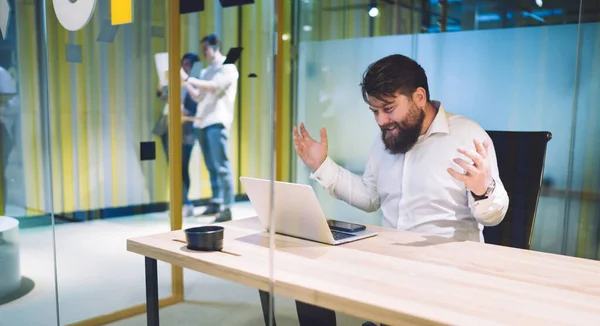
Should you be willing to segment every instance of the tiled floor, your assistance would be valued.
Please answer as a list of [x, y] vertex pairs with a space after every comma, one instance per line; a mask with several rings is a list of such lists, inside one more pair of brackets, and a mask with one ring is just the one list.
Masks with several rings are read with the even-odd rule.
[[[56, 225], [56, 234], [60, 326], [116, 311], [145, 302], [144, 271], [144, 258], [126, 251], [126, 239], [130, 237], [168, 231], [169, 224], [166, 212], [122, 218]], [[161, 325], [264, 325], [257, 290], [185, 269], [184, 274], [186, 302], [161, 309]], [[21, 230], [21, 275], [33, 279], [36, 284], [34, 290], [24, 297], [0, 307], [0, 326], [15, 326], [56, 325], [56, 316], [52, 240], [52, 230], [49, 226]], [[294, 302], [286, 298], [276, 297], [276, 317], [278, 325], [298, 325]], [[159, 262], [159, 296], [164, 297], [170, 296], [170, 265]], [[239, 203], [233, 210], [235, 219], [255, 216], [254, 209], [247, 203]], [[145, 325], [145, 315], [140, 315], [115, 323], [120, 326]], [[362, 320], [338, 314], [339, 325], [361, 325]], [[211, 218], [189, 218], [184, 221], [184, 227], [213, 222]]]

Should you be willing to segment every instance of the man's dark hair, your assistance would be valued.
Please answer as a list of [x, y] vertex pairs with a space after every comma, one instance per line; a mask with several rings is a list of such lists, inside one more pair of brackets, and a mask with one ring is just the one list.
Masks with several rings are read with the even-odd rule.
[[185, 54], [184, 54], [181, 60], [182, 64], [184, 62], [182, 61], [188, 60], [193, 64], [198, 61], [200, 61], [200, 60], [199, 56], [193, 53], [187, 53]]
[[211, 34], [206, 36], [201, 40], [201, 44], [205, 42], [215, 50], [218, 48], [220, 48], [220, 41], [217, 36], [216, 34]]
[[426, 92], [426, 98], [429, 103], [430, 97], [427, 79], [424, 69], [415, 61], [403, 55], [397, 54], [385, 57], [370, 65], [363, 75], [363, 79], [360, 85], [364, 101], [370, 105], [369, 96], [373, 97], [387, 104], [390, 103], [389, 98], [393, 98], [397, 95], [404, 95], [410, 98], [415, 91], [420, 87], [424, 88]]

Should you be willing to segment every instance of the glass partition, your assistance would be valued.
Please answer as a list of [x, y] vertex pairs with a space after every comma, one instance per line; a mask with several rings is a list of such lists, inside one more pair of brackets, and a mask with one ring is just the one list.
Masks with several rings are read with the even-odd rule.
[[[70, 324], [104, 316], [145, 303], [144, 258], [126, 251], [127, 238], [170, 231], [169, 221], [173, 208], [181, 211], [182, 207], [170, 207], [169, 159], [167, 154], [168, 128], [162, 124], [168, 97], [157, 94], [162, 91], [155, 53], [167, 53], [167, 41], [165, 31], [168, 25], [168, 9], [164, 1], [153, 1], [147, 6], [133, 5], [132, 21], [124, 24], [115, 24], [110, 1], [98, 2], [88, 23], [77, 31], [67, 30], [56, 4], [48, 3], [46, 26], [47, 32], [48, 77], [49, 104], [54, 184], [55, 214], [64, 224], [57, 226], [56, 249], [61, 323]], [[158, 262], [159, 296], [162, 300], [172, 296], [171, 265]]]
[[[215, 62], [206, 49], [220, 50], [219, 60], [231, 57], [236, 48], [242, 48], [241, 56], [233, 61], [237, 76], [231, 94], [233, 113], [220, 129], [210, 124], [206, 115], [197, 114], [199, 99], [182, 87], [182, 127], [170, 131], [168, 110], [169, 2], [156, 0], [147, 6], [131, 6], [132, 12], [127, 14], [127, 5], [99, 2], [87, 12], [84, 8], [56, 2], [31, 2], [10, 0], [8, 35], [2, 30], [1, 50], [2, 98], [2, 160], [0, 241], [1, 249], [0, 314], [5, 315], [0, 324], [40, 324], [131, 323], [144, 322], [145, 290], [143, 257], [125, 251], [127, 238], [166, 232], [178, 227], [174, 217], [181, 212], [183, 228], [226, 221], [247, 219], [260, 227], [255, 211], [239, 181], [239, 176], [272, 179], [274, 147], [274, 57], [275, 9], [269, 0], [242, 6], [224, 6], [218, 2], [207, 2], [200, 12], [180, 14], [179, 53], [182, 71], [188, 74], [205, 74]], [[210, 315], [205, 323], [237, 323], [249, 320], [265, 321], [258, 290], [189, 270], [182, 271], [158, 261], [160, 307], [184, 301], [163, 311], [162, 322], [182, 320], [169, 313], [185, 311], [187, 321]], [[173, 194], [169, 153], [181, 158], [181, 207], [170, 207], [171, 200], [178, 202], [179, 190]], [[181, 132], [182, 145], [169, 150], [169, 136]], [[263, 234], [265, 254], [269, 252], [268, 234]], [[270, 276], [269, 264], [264, 264], [264, 276]], [[224, 177], [221, 165], [228, 167], [228, 175]]]
[[[598, 135], [598, 67], [600, 63], [600, 19], [597, 1], [496, 1], [474, 0], [448, 1], [416, 1], [304, 0], [297, 2], [294, 25], [296, 37], [291, 39], [294, 58], [293, 101], [295, 126], [304, 123], [309, 134], [318, 141], [321, 127], [327, 130], [328, 155], [336, 163], [350, 172], [361, 176], [365, 173], [373, 145], [382, 132], [361, 93], [363, 75], [372, 63], [392, 54], [400, 54], [415, 60], [425, 71], [432, 100], [441, 101], [446, 111], [469, 118], [488, 131], [544, 131], [553, 134], [547, 147], [530, 249], [534, 250], [600, 260], [600, 219], [599, 210], [600, 177]], [[314, 170], [295, 155], [291, 161], [292, 181], [312, 186], [326, 217], [369, 225], [390, 226], [390, 219], [381, 208], [370, 213], [347, 204], [361, 195], [352, 191], [352, 183], [344, 190], [338, 182], [336, 191], [352, 194], [339, 201], [321, 184], [338, 181], [338, 177], [319, 182]], [[376, 184], [382, 197], [414, 195], [421, 187], [411, 189], [383, 180], [384, 184]], [[399, 164], [382, 164], [379, 168], [380, 178], [397, 178]], [[522, 166], [529, 164], [525, 150], [512, 153]], [[337, 312], [337, 318], [358, 325], [362, 320]], [[511, 197], [511, 205], [517, 209], [524, 204], [525, 198]], [[400, 204], [392, 201], [387, 210], [400, 209]], [[427, 177], [426, 173], [417, 176], [410, 174], [416, 180]], [[420, 212], [403, 212], [413, 217]], [[523, 184], [524, 180], [509, 180]], [[506, 228], [516, 227], [505, 223]]]
[[[558, 200], [567, 200], [564, 218], [564, 226], [562, 230], [563, 241], [561, 245], [563, 254], [592, 259], [600, 259], [600, 208], [598, 204], [600, 199], [600, 168], [597, 163], [600, 158], [600, 152], [597, 139], [600, 129], [595, 122], [599, 119], [599, 113], [600, 94], [597, 90], [600, 83], [598, 72], [600, 68], [600, 3], [592, 1], [583, 1], [578, 13], [580, 23], [578, 27], [578, 45], [576, 68], [578, 72], [574, 81], [576, 91], [572, 97], [573, 109], [569, 153], [570, 166], [568, 187], [562, 189], [555, 184], [549, 184], [545, 192]], [[566, 13], [573, 17], [577, 11], [575, 7]]]
[[[110, 2], [100, 2], [90, 14], [91, 19], [84, 27], [75, 31], [66, 30], [66, 20], [59, 21], [62, 12], [50, 2], [10, 1], [11, 17], [2, 57], [17, 81], [17, 103], [10, 137], [2, 136], [2, 142], [13, 145], [4, 174], [7, 181], [2, 189], [8, 189], [5, 215], [17, 218], [20, 229], [20, 263], [23, 280], [35, 287], [17, 299], [0, 305], [0, 312], [7, 324], [70, 324], [87, 320], [101, 323], [117, 311], [145, 304], [143, 259], [125, 251], [125, 242], [128, 237], [169, 230], [168, 200], [168, 169], [164, 153], [159, 151], [155, 127], [165, 104], [157, 95], [158, 76], [153, 53], [166, 51], [165, 35], [159, 31], [167, 27], [166, 12], [156, 0], [154, 6], [135, 6], [133, 24], [111, 25]], [[159, 263], [160, 297], [171, 297], [171, 265]], [[85, 12], [75, 12], [84, 17]]]
[[[359, 175], [363, 173], [371, 142], [380, 132], [361, 96], [359, 84], [368, 65], [390, 54], [402, 54], [419, 62], [427, 74], [432, 99], [441, 100], [447, 111], [472, 118], [487, 130], [524, 131], [549, 131], [553, 139], [548, 143], [542, 184], [533, 233], [532, 249], [598, 259], [598, 220], [596, 212], [599, 188], [598, 166], [593, 163], [597, 150], [594, 103], [599, 99], [593, 87], [598, 83], [593, 74], [599, 62], [598, 43], [599, 20], [597, 3], [593, 1], [566, 1], [550, 2], [534, 1], [514, 3], [491, 1], [399, 1], [394, 4], [380, 1], [366, 2], [348, 0], [328, 1], [300, 1], [296, 25], [299, 36], [295, 43], [298, 52], [296, 97], [297, 122], [304, 122], [312, 135], [318, 135], [321, 127], [327, 128], [330, 157], [341, 166]], [[309, 177], [310, 170], [296, 158], [295, 182], [312, 184], [328, 216], [341, 216], [350, 221], [379, 225], [383, 216], [381, 212], [365, 213], [336, 199]]]
[[45, 55], [40, 49], [44, 44], [44, 29], [35, 23], [43, 12], [31, 2], [9, 0], [1, 9], [9, 20], [0, 32], [0, 147], [1, 151], [0, 166], [0, 313], [0, 325], [27, 325], [58, 324], [55, 259], [54, 225], [57, 221], [53, 214], [52, 203], [51, 147], [48, 138], [49, 133], [48, 114], [46, 109], [47, 95], [44, 85]]

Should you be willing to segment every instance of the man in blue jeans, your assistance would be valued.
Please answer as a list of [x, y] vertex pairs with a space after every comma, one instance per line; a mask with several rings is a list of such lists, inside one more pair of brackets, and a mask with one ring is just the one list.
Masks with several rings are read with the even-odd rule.
[[212, 34], [203, 38], [201, 42], [202, 53], [209, 65], [201, 71], [199, 78], [190, 77], [182, 68], [181, 73], [181, 78], [188, 92], [193, 95], [198, 103], [196, 115], [197, 119], [194, 123], [206, 166], [210, 176], [212, 195], [212, 200], [203, 215], [210, 215], [217, 214], [216, 222], [222, 222], [231, 220], [231, 206], [234, 201], [234, 190], [232, 170], [228, 150], [228, 143], [229, 133], [233, 120], [238, 78], [239, 74], [234, 64], [224, 64], [226, 57], [220, 52], [220, 41], [216, 35]]

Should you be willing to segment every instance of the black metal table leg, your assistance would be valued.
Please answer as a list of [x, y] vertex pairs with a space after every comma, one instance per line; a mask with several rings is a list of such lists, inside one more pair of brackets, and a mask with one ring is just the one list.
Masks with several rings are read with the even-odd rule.
[[157, 265], [157, 261], [154, 259], [145, 256], [146, 289], [146, 303], [147, 325], [152, 326], [159, 326], [159, 307], [158, 288]]
[[275, 318], [274, 317], [274, 312], [272, 315], [269, 310], [270, 298], [270, 293], [266, 291], [259, 290], [259, 293], [265, 324], [267, 326], [271, 324], [269, 322], [271, 318], [273, 322], [271, 325], [276, 326]]

